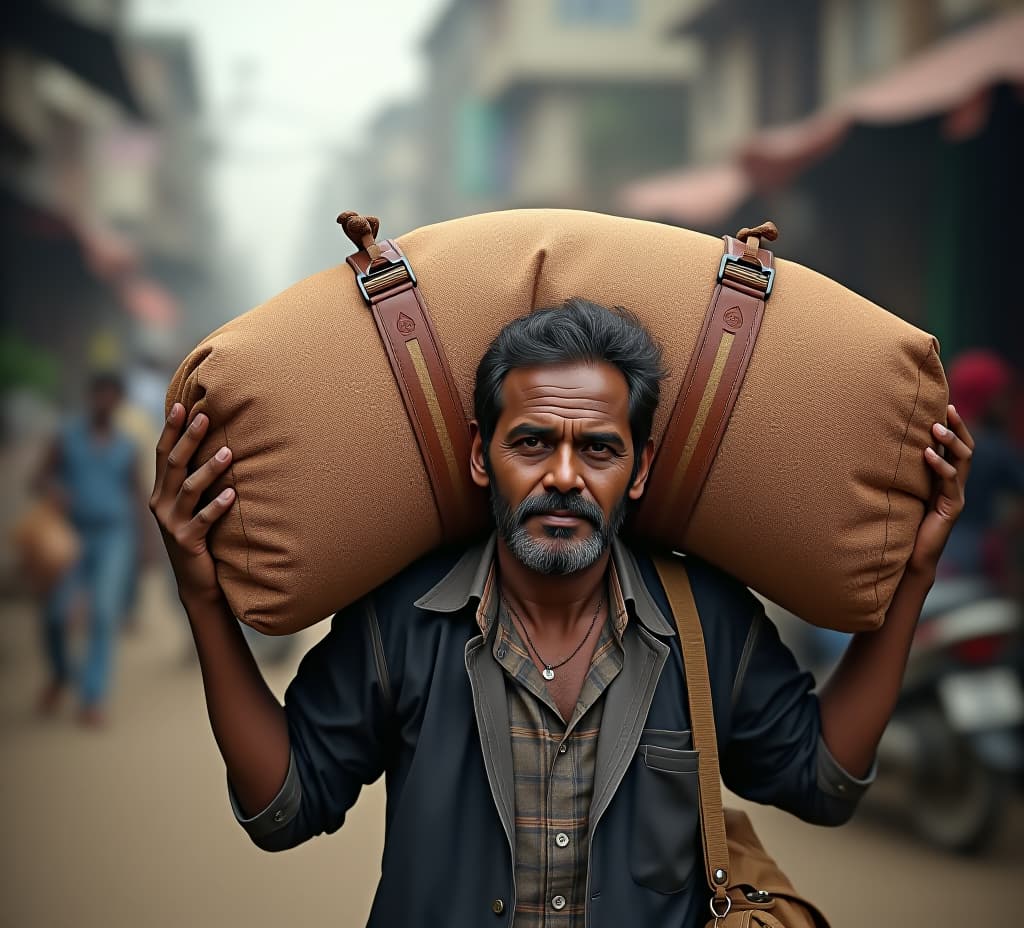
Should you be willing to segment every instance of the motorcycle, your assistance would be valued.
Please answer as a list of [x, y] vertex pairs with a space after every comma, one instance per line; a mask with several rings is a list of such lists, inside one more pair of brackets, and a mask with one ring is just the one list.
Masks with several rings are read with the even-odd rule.
[[970, 577], [953, 577], [936, 581], [926, 600], [912, 645], [897, 707], [878, 748], [880, 782], [902, 774], [904, 805], [914, 830], [925, 840], [942, 849], [962, 853], [980, 853], [993, 841], [1024, 766], [1024, 648], [1022, 641], [1023, 616], [1020, 603], [998, 594], [986, 580]]
[[[999, 594], [988, 580], [973, 577], [951, 576], [938, 579], [928, 594], [912, 644], [897, 705], [878, 748], [878, 778], [866, 800], [873, 807], [894, 799], [920, 838], [941, 849], [964, 854], [979, 853], [991, 844], [1024, 771], [1024, 613], [1019, 602]], [[819, 682], [824, 680], [845, 649], [850, 636], [810, 626], [766, 600], [766, 608], [801, 665], [812, 670]]]

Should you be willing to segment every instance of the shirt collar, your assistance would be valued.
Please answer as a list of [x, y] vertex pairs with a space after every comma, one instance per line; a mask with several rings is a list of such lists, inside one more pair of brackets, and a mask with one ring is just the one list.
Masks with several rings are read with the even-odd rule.
[[[472, 603], [476, 604], [475, 619], [482, 633], [487, 634], [497, 613], [497, 598], [493, 592], [496, 533], [492, 532], [487, 540], [468, 549], [445, 577], [414, 603], [417, 608], [439, 613], [455, 613], [463, 610]], [[642, 577], [635, 556], [618, 538], [612, 540], [610, 570], [611, 595], [619, 620], [616, 624], [616, 633], [621, 634], [628, 616], [632, 615], [651, 632], [660, 636], [675, 636], [675, 630], [656, 603]]]

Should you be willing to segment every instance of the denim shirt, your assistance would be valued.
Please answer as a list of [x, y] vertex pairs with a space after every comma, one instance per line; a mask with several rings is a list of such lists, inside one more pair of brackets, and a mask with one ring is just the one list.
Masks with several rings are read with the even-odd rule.
[[[306, 655], [284, 697], [292, 750], [288, 774], [278, 796], [259, 814], [245, 818], [229, 788], [234, 815], [259, 847], [276, 852], [340, 827], [363, 786], [386, 776], [387, 805], [381, 877], [369, 919], [371, 927], [510, 925], [516, 897], [513, 770], [508, 708], [502, 671], [490, 653], [497, 624], [479, 611], [496, 600], [485, 589], [496, 542], [492, 539], [466, 551], [437, 551], [334, 617], [330, 633]], [[690, 928], [706, 922], [708, 893], [701, 862], [696, 770], [681, 653], [666, 597], [649, 557], [615, 541], [612, 555], [630, 617], [623, 638], [623, 668], [607, 690], [598, 743], [590, 818], [586, 924], [592, 928], [620, 928], [623, 924]], [[688, 556], [687, 567], [705, 638], [723, 781], [741, 797], [782, 808], [809, 822], [832, 826], [847, 821], [874, 774], [858, 780], [836, 764], [821, 738], [819, 710], [811, 676], [799, 669], [757, 600], [740, 582], [697, 557]]]

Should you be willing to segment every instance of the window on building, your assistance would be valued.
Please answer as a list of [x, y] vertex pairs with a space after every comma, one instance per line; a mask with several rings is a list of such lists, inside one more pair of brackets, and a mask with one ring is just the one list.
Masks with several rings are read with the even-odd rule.
[[563, 22], [578, 24], [596, 23], [601, 24], [624, 24], [632, 22], [635, 17], [635, 0], [555, 0], [558, 16]]
[[469, 196], [485, 196], [498, 194], [505, 188], [509, 171], [509, 137], [500, 109], [476, 98], [466, 97], [457, 109], [454, 168], [456, 184], [462, 193]]

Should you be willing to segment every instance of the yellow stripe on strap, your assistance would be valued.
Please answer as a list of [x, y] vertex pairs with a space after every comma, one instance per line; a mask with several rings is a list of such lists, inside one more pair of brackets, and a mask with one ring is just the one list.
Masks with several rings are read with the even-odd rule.
[[682, 453], [674, 471], [667, 500], [667, 505], [662, 509], [663, 521], [671, 515], [674, 503], [684, 476], [689, 466], [707, 419], [721, 380], [735, 337], [732, 332], [724, 331], [696, 414], [687, 437]]
[[414, 338], [404, 342], [407, 348], [428, 406], [437, 436], [445, 457], [454, 495], [459, 501], [460, 506], [464, 506], [465, 501], [461, 473], [447, 426], [444, 420], [436, 392], [428, 370], [424, 356], [418, 340]]

